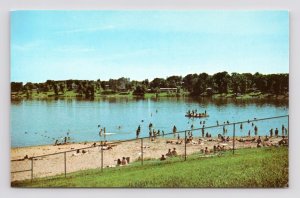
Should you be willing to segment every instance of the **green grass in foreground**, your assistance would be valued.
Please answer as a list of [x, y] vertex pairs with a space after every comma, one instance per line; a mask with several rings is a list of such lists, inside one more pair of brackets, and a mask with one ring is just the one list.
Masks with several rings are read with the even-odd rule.
[[140, 162], [136, 162], [126, 167], [108, 168], [102, 172], [98, 169], [82, 171], [68, 174], [66, 179], [63, 177], [36, 179], [31, 183], [30, 181], [16, 182], [12, 183], [12, 186], [19, 187], [139, 187], [198, 187], [275, 187], [288, 187], [288, 147], [280, 147], [278, 148], [270, 148], [248, 149], [237, 150], [234, 156], [230, 151], [219, 157], [201, 158], [197, 155], [188, 156], [187, 161], [182, 161], [183, 159], [179, 157], [162, 162], [157, 161], [145, 161], [145, 166], [139, 166]]

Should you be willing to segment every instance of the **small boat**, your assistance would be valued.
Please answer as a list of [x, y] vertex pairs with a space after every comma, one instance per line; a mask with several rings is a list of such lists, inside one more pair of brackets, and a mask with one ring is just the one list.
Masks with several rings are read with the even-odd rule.
[[207, 114], [198, 114], [194, 115], [190, 114], [186, 114], [185, 117], [194, 118], [202, 118], [209, 117], [209, 115]]

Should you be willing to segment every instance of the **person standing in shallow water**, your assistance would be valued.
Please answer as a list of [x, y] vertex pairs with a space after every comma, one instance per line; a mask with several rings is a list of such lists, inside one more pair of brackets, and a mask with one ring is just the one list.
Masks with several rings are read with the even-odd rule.
[[177, 129], [175, 125], [173, 127], [173, 132], [175, 138], [177, 130]]
[[277, 127], [275, 130], [275, 136], [278, 137], [278, 134], [279, 132]]
[[270, 129], [270, 137], [274, 136], [273, 135], [273, 129]]
[[258, 129], [256, 125], [255, 125], [254, 129], [255, 133], [255, 135], [256, 137], [258, 133]]

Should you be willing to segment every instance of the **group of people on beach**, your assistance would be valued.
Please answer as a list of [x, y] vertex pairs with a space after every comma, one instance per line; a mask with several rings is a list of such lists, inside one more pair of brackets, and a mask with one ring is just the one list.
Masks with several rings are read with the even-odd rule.
[[117, 166], [123, 166], [129, 164], [129, 157], [125, 158], [126, 157], [122, 157], [122, 161], [119, 157], [117, 160]]
[[172, 152], [171, 149], [168, 149], [168, 152], [164, 155], [163, 153], [160, 159], [162, 161], [168, 159], [165, 157], [174, 157], [178, 156], [178, 154], [176, 150], [176, 148], [173, 148]]

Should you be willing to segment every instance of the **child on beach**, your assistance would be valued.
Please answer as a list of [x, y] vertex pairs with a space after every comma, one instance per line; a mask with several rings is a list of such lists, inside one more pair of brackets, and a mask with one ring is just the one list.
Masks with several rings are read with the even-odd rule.
[[172, 156], [177, 156], [178, 155], [175, 147], [174, 149], [173, 147]]
[[169, 149], [166, 155], [166, 156], [171, 157], [172, 155], [171, 149]]
[[125, 157], [123, 157], [121, 163], [121, 165], [126, 165], [127, 163], [127, 159], [126, 161]]
[[166, 160], [165, 156], [163, 154], [160, 159], [161, 161]]

